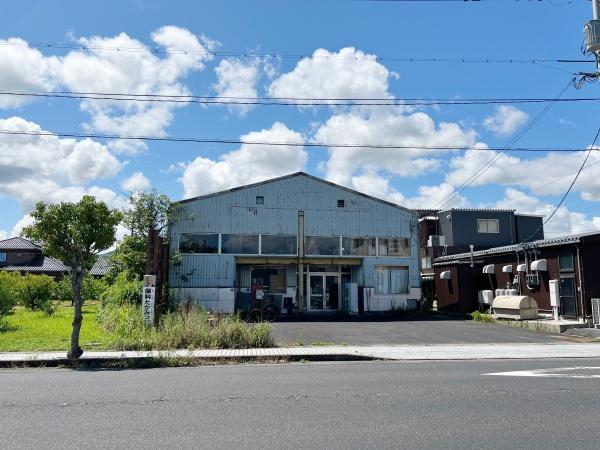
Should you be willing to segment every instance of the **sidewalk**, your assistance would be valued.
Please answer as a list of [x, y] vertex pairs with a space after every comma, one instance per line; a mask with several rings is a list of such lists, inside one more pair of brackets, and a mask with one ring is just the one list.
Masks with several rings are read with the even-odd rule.
[[[600, 358], [600, 344], [562, 343], [558, 344], [478, 344], [432, 345], [380, 346], [334, 346], [292, 347], [256, 349], [186, 350], [156, 351], [97, 351], [85, 352], [81, 359], [84, 362], [101, 362], [148, 359], [155, 358], [187, 358], [217, 361], [229, 359], [236, 360], [249, 360], [261, 358], [321, 361], [350, 360], [382, 360], [405, 361], [504, 359], [584, 358]], [[0, 353], [0, 366], [23, 365], [55, 365], [67, 362], [66, 352], [28, 352], [26, 353]]]

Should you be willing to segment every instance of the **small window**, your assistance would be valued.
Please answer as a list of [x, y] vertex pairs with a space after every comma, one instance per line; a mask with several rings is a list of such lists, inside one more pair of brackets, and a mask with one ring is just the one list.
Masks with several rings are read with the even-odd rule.
[[573, 255], [571, 254], [562, 254], [564, 255], [559, 255], [559, 268], [561, 272], [571, 272], [574, 270], [574, 266]]
[[340, 208], [344, 208], [345, 206], [345, 201], [343, 199], [339, 199], [338, 201], [337, 199], [337, 206]]
[[499, 223], [498, 219], [477, 219], [477, 233], [499, 233]]
[[401, 266], [397, 267], [383, 266], [377, 266], [375, 269], [375, 290], [377, 294], [409, 294], [409, 274], [408, 267]]
[[422, 269], [431, 269], [432, 267], [432, 261], [430, 256], [426, 256], [421, 258], [421, 265]]
[[406, 257], [410, 257], [411, 253], [410, 240], [406, 238], [379, 238], [379, 256], [387, 256]]
[[259, 205], [263, 205], [264, 203], [264, 196], [256, 196], [256, 204]]
[[7, 258], [7, 257], [6, 253], [0, 252], [0, 263], [6, 262]]
[[179, 250], [182, 253], [192, 253], [211, 254], [218, 253], [219, 235], [217, 234], [201, 234], [183, 233], [180, 235]]

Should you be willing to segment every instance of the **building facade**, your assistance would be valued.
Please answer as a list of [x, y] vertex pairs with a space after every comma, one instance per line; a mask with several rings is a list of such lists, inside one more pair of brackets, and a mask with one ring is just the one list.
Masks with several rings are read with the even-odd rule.
[[600, 278], [596, 274], [600, 266], [600, 233], [591, 233], [552, 239], [540, 240], [524, 244], [507, 246], [437, 258], [434, 263], [434, 277], [438, 309], [471, 312], [478, 308], [479, 292], [484, 290], [513, 289], [519, 294], [531, 297], [537, 302], [540, 311], [552, 312], [552, 296], [557, 300], [560, 315], [566, 318], [583, 320], [591, 315], [591, 298], [600, 298]]
[[394, 204], [368, 196], [301, 172], [292, 175], [178, 202], [174, 220], [170, 227], [170, 252], [178, 254], [177, 263], [170, 263], [169, 282], [172, 298], [180, 302], [192, 301], [212, 311], [232, 312], [237, 309], [243, 309], [259, 295], [266, 295], [285, 310], [293, 303], [293, 312], [379, 312], [397, 309], [416, 309], [420, 298], [420, 285], [417, 236], [417, 218], [413, 212]]
[[64, 265], [61, 261], [44, 255], [40, 246], [27, 239], [20, 237], [15, 237], [0, 241], [0, 270], [23, 273], [42, 274], [51, 276], [57, 279], [69, 273], [69, 268]]

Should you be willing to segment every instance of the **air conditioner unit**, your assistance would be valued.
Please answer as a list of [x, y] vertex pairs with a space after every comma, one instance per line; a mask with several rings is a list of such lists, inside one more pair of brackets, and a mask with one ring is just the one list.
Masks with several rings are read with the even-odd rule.
[[600, 328], [600, 298], [593, 298], [591, 299], [592, 311], [592, 322], [595, 328]]
[[432, 247], [445, 246], [445, 236], [441, 235], [430, 235], [428, 239], [427, 245], [428, 247]]
[[530, 274], [526, 275], [526, 283], [528, 286], [537, 287], [539, 284], [539, 278], [538, 274]]

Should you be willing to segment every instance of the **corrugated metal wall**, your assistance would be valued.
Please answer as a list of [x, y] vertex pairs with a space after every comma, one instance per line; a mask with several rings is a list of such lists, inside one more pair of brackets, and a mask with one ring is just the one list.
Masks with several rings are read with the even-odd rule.
[[[294, 176], [181, 204], [178, 216], [179, 220], [171, 227], [171, 250], [179, 248], [179, 235], [186, 232], [248, 234], [297, 234], [297, 215], [299, 210], [303, 210], [305, 215], [305, 235], [310, 236], [385, 237], [411, 238], [412, 256], [405, 259], [391, 258], [391, 263], [409, 265], [411, 269], [411, 286], [419, 287], [418, 270], [417, 222], [414, 213], [355, 193], [305, 175], [299, 174]], [[205, 287], [217, 285], [226, 286], [225, 282], [232, 286], [235, 269], [233, 256], [228, 255], [182, 255], [183, 263], [178, 273], [172, 267], [170, 277], [170, 284], [174, 287]], [[256, 205], [256, 196], [264, 196], [264, 204]], [[344, 208], [338, 207], [338, 200], [344, 200]], [[182, 273], [189, 281], [181, 280]]]

